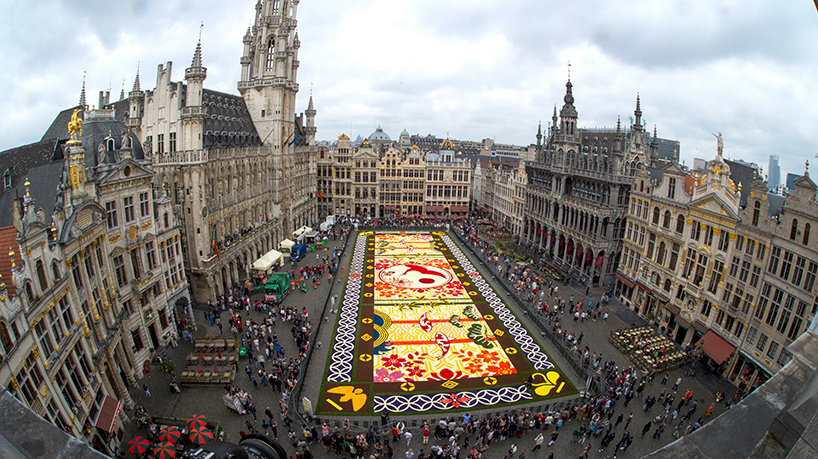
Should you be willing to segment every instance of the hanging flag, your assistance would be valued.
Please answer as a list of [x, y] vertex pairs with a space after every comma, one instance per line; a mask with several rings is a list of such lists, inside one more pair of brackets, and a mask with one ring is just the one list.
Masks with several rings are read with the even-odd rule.
[[218, 259], [220, 260], [220, 258], [217, 240], [217, 236], [215, 228], [214, 227], [213, 242], [213, 249]]
[[282, 148], [288, 144], [292, 138], [293, 137], [293, 133], [291, 133], [285, 140], [282, 144]]
[[294, 138], [287, 144], [288, 146], [293, 144], [298, 140], [299, 136], [299, 134], [296, 134]]
[[319, 189], [318, 192], [318, 194], [320, 198], [324, 198], [323, 190], [321, 189]]

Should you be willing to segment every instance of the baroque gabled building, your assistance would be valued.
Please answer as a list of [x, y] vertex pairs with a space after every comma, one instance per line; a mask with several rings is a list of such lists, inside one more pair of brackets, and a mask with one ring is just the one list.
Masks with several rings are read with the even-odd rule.
[[630, 189], [634, 173], [639, 165], [650, 165], [659, 159], [659, 145], [655, 134], [651, 137], [642, 125], [640, 100], [638, 96], [632, 125], [625, 131], [618, 120], [615, 128], [581, 129], [578, 124], [578, 114], [574, 105], [573, 86], [569, 79], [566, 85], [564, 104], [558, 117], [555, 105], [551, 127], [544, 140], [540, 129], [537, 135], [536, 160], [527, 166], [528, 185], [525, 200], [525, 214], [520, 235], [522, 239], [544, 251], [555, 267], [578, 277], [584, 277], [595, 285], [613, 283], [617, 264], [620, 258]]
[[720, 135], [716, 158], [708, 162], [702, 172], [691, 173], [670, 160], [651, 167], [640, 167], [635, 173], [626, 228], [624, 249], [615, 292], [629, 307], [659, 327], [660, 331], [679, 344], [700, 347], [702, 358], [712, 369], [746, 392], [756, 389], [789, 362], [791, 355], [786, 348], [803, 333], [814, 319], [818, 305], [815, 294], [818, 271], [818, 244], [811, 229], [818, 224], [818, 209], [815, 202], [818, 189], [807, 173], [798, 181], [795, 194], [786, 198], [771, 193], [757, 171], [740, 171], [741, 164], [724, 160]]
[[184, 258], [189, 269], [194, 296], [201, 301], [211, 299], [244, 280], [253, 261], [273, 248], [297, 228], [314, 222], [317, 208], [315, 122], [316, 111], [311, 97], [306, 111], [301, 115], [294, 114], [298, 86], [297, 80], [299, 40], [296, 30], [297, 0], [259, 0], [255, 7], [255, 21], [244, 36], [238, 96], [203, 88], [208, 71], [204, 66], [201, 42], [196, 46], [191, 65], [184, 71], [184, 81], [172, 82], [172, 63], [158, 66], [155, 89], [142, 91], [138, 75], [128, 99], [130, 107], [127, 123], [140, 138], [156, 172], [155, 184], [166, 189], [183, 229]]
[[0, 282], [0, 380], [16, 397], [40, 415], [75, 437], [86, 439], [98, 450], [112, 455], [122, 435], [122, 426], [127, 420], [120, 407], [134, 408], [127, 388], [136, 386], [155, 351], [178, 335], [177, 322], [188, 318], [188, 282], [182, 259], [180, 230], [170, 202], [152, 186], [154, 173], [137, 136], [115, 117], [115, 104], [81, 114], [82, 106], [67, 111], [71, 116], [59, 116], [41, 142], [0, 153], [0, 165], [7, 173], [8, 181], [2, 191], [0, 222], [15, 238], [7, 256], [10, 262], [8, 276], [16, 294]]

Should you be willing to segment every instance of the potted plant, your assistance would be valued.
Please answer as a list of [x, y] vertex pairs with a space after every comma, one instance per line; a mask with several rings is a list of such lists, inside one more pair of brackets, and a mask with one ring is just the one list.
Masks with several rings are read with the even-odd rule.
[[163, 360], [160, 364], [160, 369], [170, 374], [174, 373], [176, 368], [176, 365], [174, 361], [170, 360]]

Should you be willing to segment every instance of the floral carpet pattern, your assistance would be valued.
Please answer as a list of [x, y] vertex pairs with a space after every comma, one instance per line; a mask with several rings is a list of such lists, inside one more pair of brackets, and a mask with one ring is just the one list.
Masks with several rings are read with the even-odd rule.
[[323, 414], [369, 414], [383, 412], [415, 412], [472, 408], [531, 401], [577, 393], [570, 382], [553, 363], [446, 233], [359, 233], [355, 246], [337, 328], [327, 367], [327, 378], [322, 388], [318, 411]]

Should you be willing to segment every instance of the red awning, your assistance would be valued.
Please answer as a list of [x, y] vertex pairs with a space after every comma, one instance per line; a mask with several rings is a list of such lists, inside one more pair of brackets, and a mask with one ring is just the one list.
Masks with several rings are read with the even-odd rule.
[[468, 206], [454, 206], [451, 208], [452, 212], [468, 212], [469, 209]]
[[727, 341], [715, 332], [710, 329], [695, 345], [703, 348], [704, 352], [718, 364], [721, 365], [727, 357], [735, 351], [736, 347]]
[[109, 433], [112, 433], [118, 415], [122, 408], [122, 403], [116, 399], [106, 395], [100, 411], [95, 422], [95, 426]]
[[689, 329], [691, 325], [687, 320], [680, 316], [676, 316], [674, 320], [675, 322], [681, 326], [686, 329]]
[[633, 289], [635, 285], [635, 283], [620, 274], [617, 274], [615, 279], [623, 283], [630, 288]]
[[426, 206], [426, 211], [429, 212], [442, 212], [443, 210], [443, 206]]
[[680, 312], [680, 308], [672, 304], [669, 303], [665, 305], [665, 307], [666, 309], [674, 314], [679, 314]]

